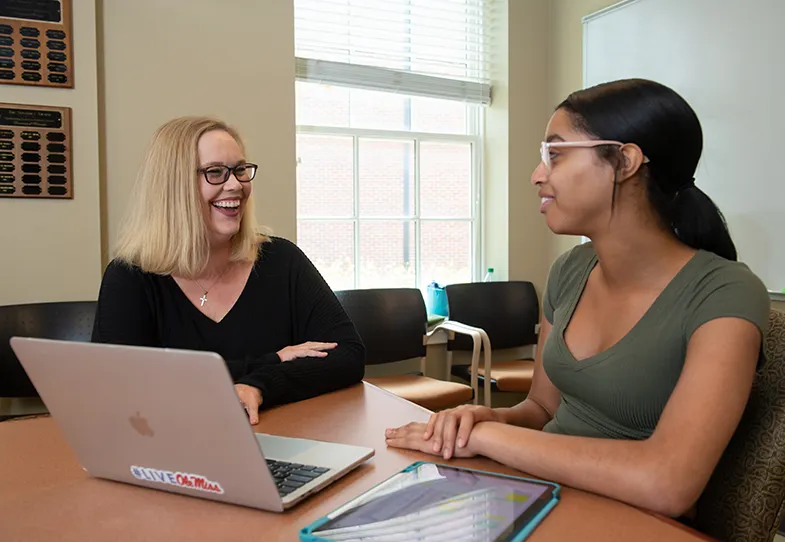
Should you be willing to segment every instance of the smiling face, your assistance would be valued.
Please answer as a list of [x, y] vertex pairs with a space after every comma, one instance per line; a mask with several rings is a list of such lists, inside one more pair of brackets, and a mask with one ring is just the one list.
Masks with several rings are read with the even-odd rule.
[[[614, 187], [614, 169], [610, 163], [600, 158], [595, 148], [587, 147], [553, 147], [548, 149], [550, 164], [550, 169], [542, 161], [532, 173], [532, 183], [539, 189], [538, 194], [541, 199], [540, 212], [544, 214], [549, 227], [555, 234], [588, 235], [600, 224], [607, 224], [612, 210], [611, 205]], [[546, 131], [546, 142], [587, 141], [592, 138], [574, 127], [568, 114], [564, 110], [558, 109], [551, 118]]]
[[203, 134], [198, 143], [199, 170], [198, 179], [201, 195], [204, 202], [205, 220], [209, 232], [212, 246], [225, 244], [240, 231], [244, 210], [252, 190], [251, 182], [240, 182], [232, 171], [227, 179], [223, 184], [212, 184], [207, 182], [207, 177], [212, 182], [221, 182], [225, 173], [225, 167], [233, 168], [246, 162], [244, 154], [239, 144], [228, 132], [221, 130], [213, 130]]

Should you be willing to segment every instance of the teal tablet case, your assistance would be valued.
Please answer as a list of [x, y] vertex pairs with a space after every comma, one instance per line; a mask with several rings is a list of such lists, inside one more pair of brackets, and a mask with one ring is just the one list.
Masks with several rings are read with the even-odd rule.
[[[448, 467], [456, 468], [467, 471], [507, 478], [549, 485], [554, 488], [552, 500], [533, 518], [529, 522], [523, 529], [514, 535], [511, 542], [522, 542], [532, 533], [537, 526], [557, 504], [560, 498], [561, 486], [552, 482], [508, 475], [461, 467], [457, 467], [450, 465], [442, 465]], [[309, 525], [300, 530], [299, 535], [301, 542], [331, 542], [314, 535], [313, 533], [330, 520], [326, 516], [318, 519]], [[430, 462], [421, 461], [411, 464], [400, 472], [408, 472], [417, 468], [422, 465]], [[367, 493], [373, 491], [379, 485], [387, 481], [384, 480], [366, 492]]]

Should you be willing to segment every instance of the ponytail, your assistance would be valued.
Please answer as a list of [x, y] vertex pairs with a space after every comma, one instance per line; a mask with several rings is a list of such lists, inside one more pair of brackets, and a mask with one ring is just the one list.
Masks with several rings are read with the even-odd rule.
[[725, 259], [737, 261], [737, 251], [729, 232], [724, 216], [708, 195], [691, 182], [673, 194], [664, 194], [657, 183], [649, 182], [648, 187], [650, 201], [658, 215], [670, 226], [678, 239], [685, 244], [695, 249], [700, 249], [712, 252]]

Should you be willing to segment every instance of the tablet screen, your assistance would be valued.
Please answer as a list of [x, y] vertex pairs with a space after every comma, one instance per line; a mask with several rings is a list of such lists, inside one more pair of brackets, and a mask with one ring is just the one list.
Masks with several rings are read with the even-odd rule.
[[313, 534], [319, 538], [338, 541], [509, 541], [544, 507], [552, 500], [553, 486], [543, 483], [538, 483], [429, 463], [423, 463], [411, 471], [399, 473], [331, 514], [327, 523], [323, 524]]

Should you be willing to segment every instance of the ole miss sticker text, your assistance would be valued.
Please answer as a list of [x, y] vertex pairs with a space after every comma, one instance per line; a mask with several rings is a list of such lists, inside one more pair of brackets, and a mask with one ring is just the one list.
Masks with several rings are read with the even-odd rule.
[[139, 480], [170, 485], [218, 494], [224, 494], [224, 490], [218, 482], [211, 481], [203, 476], [189, 473], [176, 472], [136, 466], [131, 466], [130, 470], [133, 476]]

